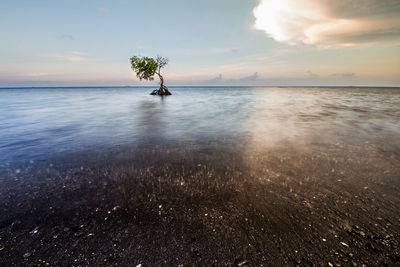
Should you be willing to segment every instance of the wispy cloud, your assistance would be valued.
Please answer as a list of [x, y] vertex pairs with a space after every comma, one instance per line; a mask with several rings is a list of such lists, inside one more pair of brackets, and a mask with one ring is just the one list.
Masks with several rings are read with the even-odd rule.
[[31, 77], [40, 77], [49, 75], [49, 73], [39, 72], [36, 72], [32, 73], [27, 73], [26, 76]]
[[355, 73], [353, 72], [346, 72], [344, 73], [335, 73], [331, 75], [333, 76], [346, 78], [350, 78], [355, 76]]
[[109, 9], [104, 7], [101, 7], [97, 9], [98, 11], [99, 12], [104, 14], [105, 13], [109, 12]]
[[71, 51], [71, 52], [52, 54], [48, 54], [44, 55], [44, 56], [58, 60], [64, 61], [79, 62], [88, 61], [88, 59], [87, 54], [76, 51]]
[[308, 77], [319, 77], [319, 74], [314, 73], [310, 70], [307, 70], [306, 73]]
[[205, 84], [215, 85], [222, 84], [234, 84], [236, 85], [241, 84], [239, 85], [246, 84], [251, 84], [255, 81], [258, 80], [258, 74], [256, 71], [254, 74], [236, 79], [226, 79], [228, 80], [223, 79], [222, 74], [219, 74], [218, 76], [208, 80], [203, 81], [200, 83]]
[[217, 77], [213, 78], [210, 79], [205, 81], [204, 83], [209, 84], [216, 84], [220, 83], [223, 79], [222, 78], [222, 74], [219, 74]]
[[189, 55], [193, 56], [194, 55], [211, 55], [218, 54], [216, 55], [225, 54], [231, 54], [235, 53], [239, 51], [239, 49], [235, 47], [216, 47], [212, 48], [202, 48], [184, 49], [180, 48], [175, 50], [181, 54]]
[[75, 37], [73, 35], [69, 34], [64, 34], [60, 36], [61, 39], [74, 40], [75, 40]]
[[328, 0], [260, 0], [258, 5], [253, 12], [256, 19], [254, 28], [265, 31], [267, 35], [279, 42], [290, 44], [292, 45], [302, 43], [314, 45], [320, 48], [328, 48], [342, 46], [352, 46], [364, 43], [393, 42], [400, 43], [400, 1], [396, 0], [365, 0], [361, 1], [347, 0], [334, 1]]
[[231, 79], [227, 81], [230, 83], [243, 83], [256, 81], [258, 78], [258, 72], [255, 72], [254, 74], [237, 79]]

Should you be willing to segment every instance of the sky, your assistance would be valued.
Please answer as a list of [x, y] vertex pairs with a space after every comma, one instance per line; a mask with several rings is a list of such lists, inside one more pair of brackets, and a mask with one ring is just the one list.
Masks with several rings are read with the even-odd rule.
[[67, 1], [51, 0], [0, 0], [0, 86], [68, 86], [155, 85], [157, 81], [149, 82], [139, 81], [131, 69], [129, 60], [133, 55], [152, 56], [163, 55], [171, 61], [164, 71], [166, 85], [245, 85], [346, 86], [400, 86], [400, 0], [165, 0], [71, 0]]

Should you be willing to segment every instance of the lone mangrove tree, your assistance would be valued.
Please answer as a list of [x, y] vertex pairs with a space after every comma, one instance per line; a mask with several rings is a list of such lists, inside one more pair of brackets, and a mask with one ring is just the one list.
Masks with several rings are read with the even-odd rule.
[[131, 66], [136, 75], [140, 80], [144, 79], [145, 80], [154, 80], [154, 76], [157, 74], [160, 80], [160, 88], [152, 91], [150, 95], [171, 95], [168, 89], [164, 84], [164, 80], [161, 74], [161, 69], [165, 67], [168, 63], [168, 59], [160, 56], [155, 57], [157, 58], [143, 57], [134, 56], [130, 58]]

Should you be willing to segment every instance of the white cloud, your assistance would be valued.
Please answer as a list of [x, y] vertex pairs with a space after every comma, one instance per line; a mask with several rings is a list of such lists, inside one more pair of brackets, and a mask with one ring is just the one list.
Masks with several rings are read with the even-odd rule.
[[52, 58], [59, 60], [64, 61], [78, 62], [87, 61], [88, 59], [86, 55], [86, 54], [76, 51], [70, 51], [72, 52], [68, 52], [60, 54], [48, 54], [44, 56]]
[[255, 18], [255, 28], [264, 31], [269, 36], [279, 42], [286, 43], [292, 45], [302, 43], [316, 46], [323, 48], [342, 46], [351, 46], [363, 43], [392, 42], [400, 43], [400, 1], [396, 0], [365, 0], [361, 1], [349, 0], [338, 0], [334, 1], [326, 0], [259, 0], [259, 4], [253, 11]]

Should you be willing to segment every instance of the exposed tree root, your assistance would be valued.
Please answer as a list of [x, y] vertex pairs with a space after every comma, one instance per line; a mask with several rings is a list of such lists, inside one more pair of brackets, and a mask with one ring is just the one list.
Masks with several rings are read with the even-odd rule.
[[162, 96], [167, 95], [172, 95], [166, 86], [162, 86], [162, 88], [160, 85], [160, 88], [152, 91], [150, 94], [151, 95], [158, 95]]

